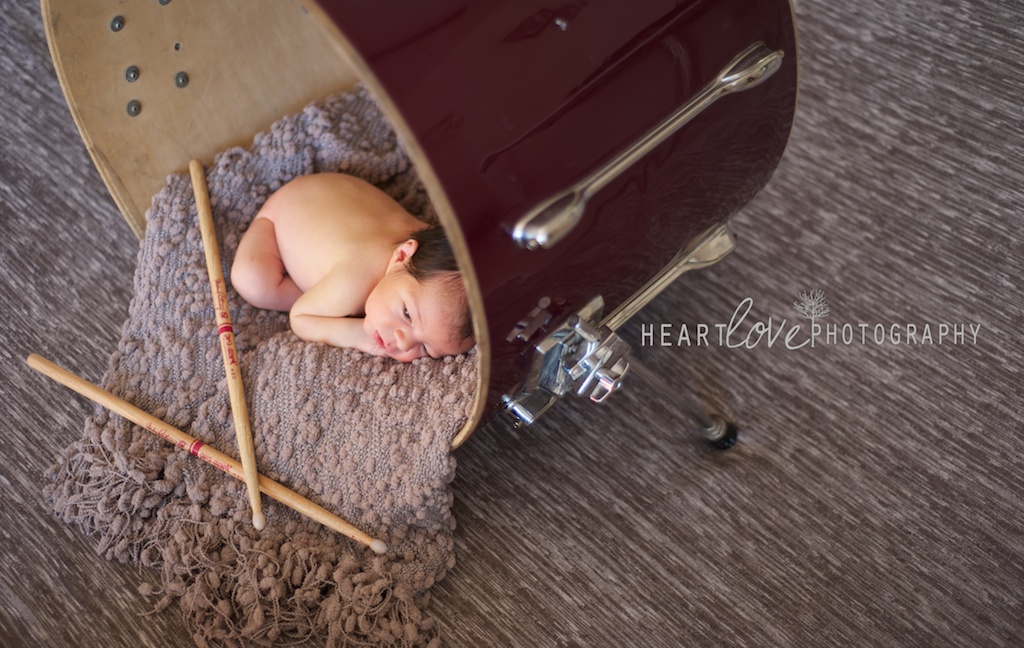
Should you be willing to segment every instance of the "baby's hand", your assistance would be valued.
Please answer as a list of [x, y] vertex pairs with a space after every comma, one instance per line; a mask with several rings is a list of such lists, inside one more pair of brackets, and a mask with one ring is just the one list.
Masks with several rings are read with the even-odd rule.
[[388, 354], [387, 350], [381, 347], [367, 337], [368, 341], [357, 346], [359, 350], [374, 356], [387, 356]]
[[389, 357], [400, 362], [409, 362], [425, 356], [421, 346], [417, 345], [410, 349], [403, 351], [397, 348], [388, 349], [380, 344], [373, 338], [367, 336], [356, 346], [361, 350], [372, 355]]
[[386, 354], [393, 359], [402, 362], [409, 362], [424, 357], [424, 354], [419, 346], [417, 346], [404, 352], [396, 350], [394, 351], [386, 351]]

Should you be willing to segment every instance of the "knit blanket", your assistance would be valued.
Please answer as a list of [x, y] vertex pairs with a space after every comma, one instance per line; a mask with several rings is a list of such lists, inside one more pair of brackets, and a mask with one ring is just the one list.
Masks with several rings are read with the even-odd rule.
[[[260, 533], [253, 528], [244, 484], [100, 407], [86, 420], [84, 434], [50, 471], [46, 494], [56, 514], [95, 538], [104, 558], [154, 567], [160, 579], [139, 589], [157, 609], [178, 603], [197, 646], [264, 646], [315, 640], [315, 645], [438, 646], [438, 628], [427, 611], [430, 588], [454, 565], [451, 481], [456, 467], [449, 444], [466, 420], [476, 382], [476, 354], [404, 364], [355, 351], [302, 342], [290, 332], [286, 314], [257, 310], [229, 291], [259, 471], [330, 510], [390, 546], [383, 557], [264, 496], [267, 527]], [[238, 455], [191, 181], [186, 173], [170, 177], [149, 209], [128, 318], [100, 386], [233, 457]], [[226, 279], [239, 238], [269, 194], [294, 177], [320, 171], [346, 171], [380, 187], [410, 211], [428, 221], [434, 218], [425, 192], [393, 132], [366, 91], [360, 86], [283, 119], [255, 139], [251, 148], [225, 151], [206, 172]]]

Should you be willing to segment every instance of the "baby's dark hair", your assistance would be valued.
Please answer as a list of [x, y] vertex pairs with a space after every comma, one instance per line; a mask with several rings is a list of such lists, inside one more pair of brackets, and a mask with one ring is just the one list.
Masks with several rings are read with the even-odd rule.
[[[435, 277], [441, 277], [450, 283], [451, 287], [464, 292], [464, 287], [454, 253], [443, 229], [437, 224], [415, 232], [409, 237], [417, 242], [417, 249], [407, 261], [406, 269], [417, 281], [422, 282]], [[473, 326], [467, 296], [463, 318], [456, 328], [459, 341], [473, 337]]]

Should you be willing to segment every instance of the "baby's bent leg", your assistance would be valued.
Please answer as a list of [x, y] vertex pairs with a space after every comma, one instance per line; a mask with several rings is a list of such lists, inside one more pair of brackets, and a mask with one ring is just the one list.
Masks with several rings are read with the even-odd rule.
[[230, 279], [232, 286], [247, 302], [256, 307], [270, 310], [289, 311], [302, 292], [287, 274], [280, 253], [276, 238], [273, 222], [266, 218], [256, 217], [241, 239], [231, 268]]

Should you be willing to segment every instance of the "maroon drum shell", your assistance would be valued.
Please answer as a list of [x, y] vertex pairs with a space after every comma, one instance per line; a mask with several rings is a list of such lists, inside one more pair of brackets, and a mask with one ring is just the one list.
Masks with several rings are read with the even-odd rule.
[[[523, 377], [523, 342], [506, 342], [507, 333], [545, 296], [571, 304], [601, 294], [610, 313], [661, 271], [680, 250], [716, 224], [723, 223], [767, 183], [786, 145], [796, 103], [797, 57], [792, 11], [789, 1], [710, 0], [622, 2], [577, 0], [556, 6], [521, 0], [481, 2], [431, 2], [319, 0], [319, 5], [346, 38], [389, 101], [397, 109], [446, 196], [465, 241], [483, 301], [490, 344], [482, 359], [490, 362], [489, 409]], [[549, 249], [526, 251], [512, 240], [512, 227], [529, 209], [587, 176], [700, 92], [747, 46], [759, 42], [785, 53], [781, 69], [763, 84], [741, 93], [722, 97], [591, 199], [581, 223], [563, 240]]]

